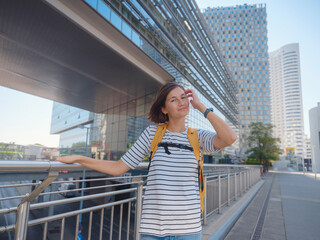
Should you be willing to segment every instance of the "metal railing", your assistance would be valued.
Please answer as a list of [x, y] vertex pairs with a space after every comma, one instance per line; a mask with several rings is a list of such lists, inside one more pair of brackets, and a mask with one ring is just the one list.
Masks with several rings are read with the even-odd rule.
[[[26, 174], [30, 172], [44, 171], [48, 172], [47, 178], [42, 181], [30, 183], [12, 183], [0, 185], [0, 218], [15, 214], [15, 223], [0, 226], [0, 239], [8, 233], [8, 239], [13, 238], [12, 234], [14, 230], [14, 239], [21, 240], [27, 239], [27, 232], [36, 232], [38, 239], [47, 239], [48, 234], [56, 234], [53, 239], [78, 239], [79, 232], [86, 239], [139, 239], [139, 230], [142, 204], [143, 200], [143, 192], [146, 175], [118, 177], [103, 177], [94, 179], [62, 180], [54, 181], [62, 175], [66, 178], [66, 174], [59, 174], [63, 170], [74, 171], [87, 169], [78, 164], [68, 165], [52, 161], [0, 161], [0, 172], [18, 172]], [[207, 224], [207, 217], [213, 214], [222, 214], [222, 206], [228, 206], [252, 186], [260, 180], [260, 166], [240, 165], [226, 165], [204, 164], [206, 191], [204, 213], [202, 217], [203, 224]], [[86, 196], [76, 196], [83, 188], [76, 188], [83, 182], [90, 186], [85, 187]], [[6, 189], [18, 190], [18, 194], [11, 196], [1, 193]], [[75, 184], [72, 189], [56, 189], [64, 184]], [[137, 169], [147, 169], [147, 163], [141, 163]], [[17, 206], [7, 206], [6, 203], [15, 201]], [[80, 209], [79, 205], [80, 201], [86, 202], [85, 207]], [[82, 226], [78, 225], [81, 214], [83, 219]], [[70, 198], [66, 198], [69, 194]]]

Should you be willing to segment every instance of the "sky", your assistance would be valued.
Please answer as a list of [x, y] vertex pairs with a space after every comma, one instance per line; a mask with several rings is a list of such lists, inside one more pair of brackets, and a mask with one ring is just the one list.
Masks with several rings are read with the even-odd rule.
[[[292, 0], [269, 0], [263, 1], [257, 0], [253, 1], [205, 0], [196, 0], [200, 9], [222, 6], [226, 7], [244, 4], [254, 4], [265, 3], [267, 10], [268, 46], [270, 51], [274, 51], [287, 44], [294, 43], [299, 43], [300, 51], [301, 78], [304, 113], [305, 132], [309, 137], [309, 122], [308, 113], [310, 109], [317, 106], [317, 102], [320, 102], [320, 33], [320, 15], [318, 12], [320, 8], [320, 0], [306, 0], [302, 1]], [[59, 136], [50, 134], [51, 116], [53, 102], [49, 100], [0, 86], [0, 142], [13, 142], [24, 145], [38, 143], [50, 147], [58, 147], [59, 143]]]
[[309, 114], [309, 110], [317, 106], [317, 102], [320, 102], [320, 43], [320, 13], [319, 15], [320, 4], [320, 0], [306, 0], [302, 1], [292, 0], [268, 0], [264, 1], [256, 0], [254, 1], [250, 0], [244, 1], [240, 0], [236, 1], [226, 0], [196, 0], [197, 3], [200, 9], [204, 9], [207, 7], [225, 7], [245, 4], [254, 4], [265, 3], [267, 11], [268, 46], [270, 52], [274, 51], [287, 44], [294, 43], [299, 43], [302, 91], [302, 95], [304, 118], [305, 132], [310, 138]]
[[58, 147], [59, 143], [59, 135], [50, 134], [51, 120], [53, 101], [42, 98], [0, 86], [0, 107], [1, 111], [0, 118], [0, 142], [6, 142], [4, 143], [14, 142], [17, 144], [25, 145], [38, 143], [50, 147]]

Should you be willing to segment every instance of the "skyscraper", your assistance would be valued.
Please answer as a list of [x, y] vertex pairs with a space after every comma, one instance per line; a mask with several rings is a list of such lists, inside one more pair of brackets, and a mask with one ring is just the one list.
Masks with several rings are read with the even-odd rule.
[[304, 157], [304, 130], [303, 111], [301, 87], [300, 66], [299, 47], [298, 43], [295, 43], [286, 45], [275, 51], [269, 53], [270, 61], [270, 71], [271, 93], [272, 123], [275, 125], [274, 132], [275, 137], [280, 138], [281, 142], [281, 148], [285, 153], [287, 148], [294, 148], [295, 152], [295, 155]]
[[212, 32], [215, 39], [225, 60], [233, 74], [233, 78], [237, 82], [238, 94], [237, 92], [239, 115], [239, 145], [241, 153], [245, 153], [248, 148], [246, 138], [250, 131], [249, 125], [253, 122], [271, 123], [270, 108], [270, 88], [268, 68], [268, 52], [267, 37], [266, 4], [259, 4], [257, 5], [239, 5], [232, 7], [228, 7], [206, 8], [203, 13], [210, 30]]

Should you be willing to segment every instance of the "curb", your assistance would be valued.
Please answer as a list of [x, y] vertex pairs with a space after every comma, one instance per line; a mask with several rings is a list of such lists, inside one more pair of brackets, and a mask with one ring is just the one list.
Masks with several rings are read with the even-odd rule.
[[227, 235], [234, 225], [244, 211], [250, 203], [257, 193], [261, 188], [265, 182], [266, 181], [261, 181], [254, 191], [251, 194], [242, 204], [223, 224], [209, 239], [210, 240], [223, 240]]

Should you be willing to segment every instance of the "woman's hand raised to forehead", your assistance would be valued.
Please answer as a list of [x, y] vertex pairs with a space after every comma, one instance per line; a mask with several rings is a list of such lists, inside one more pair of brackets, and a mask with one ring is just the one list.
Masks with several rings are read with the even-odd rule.
[[186, 94], [188, 98], [193, 98], [189, 100], [191, 101], [190, 102], [194, 108], [200, 110], [200, 108], [202, 104], [202, 103], [199, 99], [194, 89], [188, 89], [185, 91], [185, 95]]

